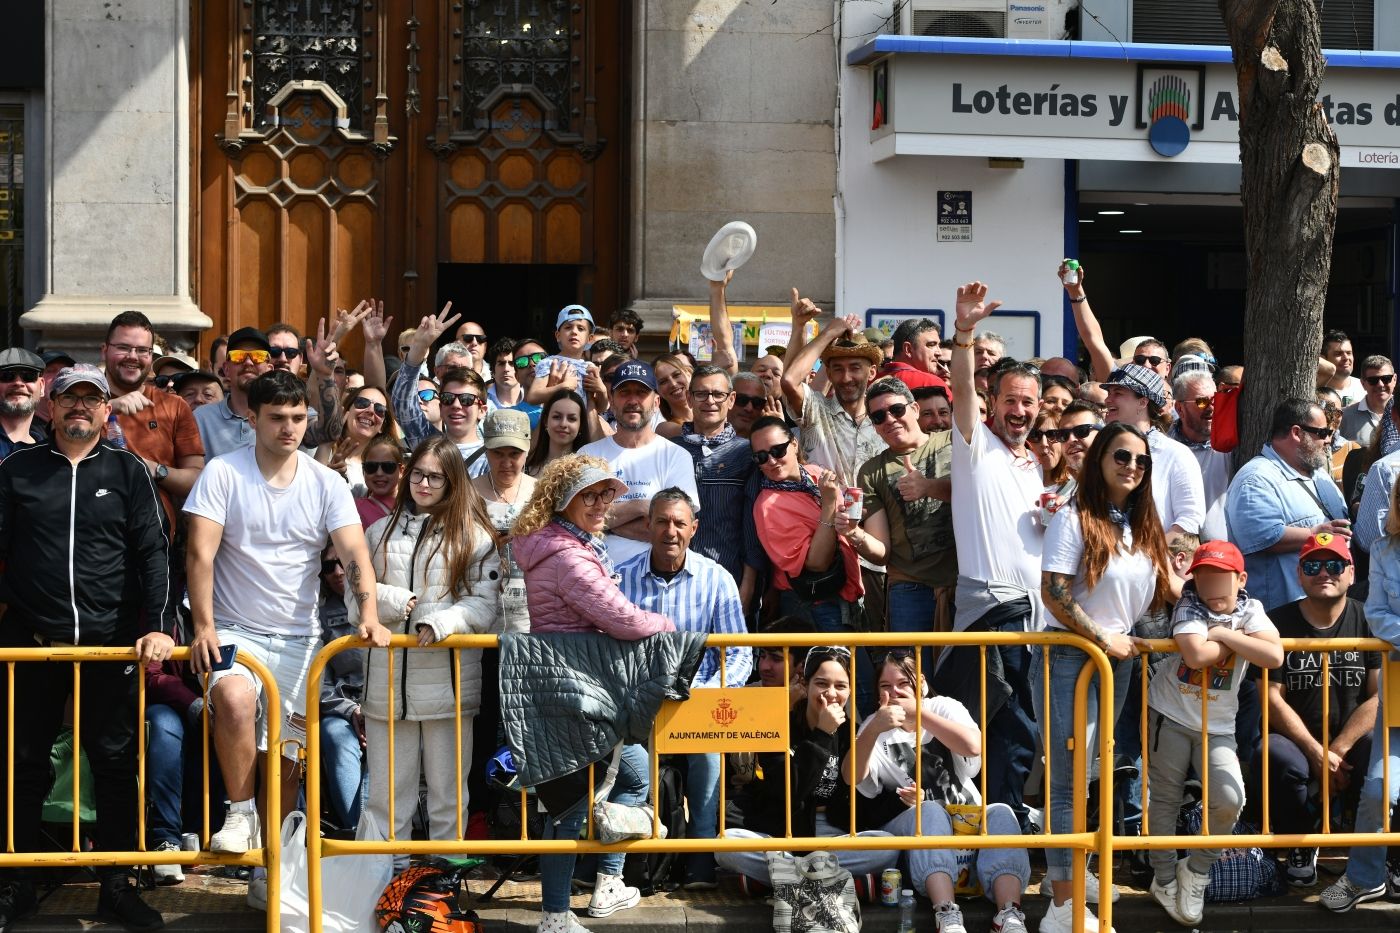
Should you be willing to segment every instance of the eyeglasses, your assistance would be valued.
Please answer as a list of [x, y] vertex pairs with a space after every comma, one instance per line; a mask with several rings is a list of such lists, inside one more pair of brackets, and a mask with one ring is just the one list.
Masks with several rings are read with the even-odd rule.
[[269, 351], [270, 356], [275, 359], [286, 359], [290, 360], [298, 358], [301, 353], [300, 349], [293, 347], [272, 347]]
[[1351, 566], [1351, 562], [1343, 560], [1339, 559], [1303, 559], [1299, 565], [1300, 569], [1305, 576], [1316, 577], [1324, 568], [1330, 577], [1339, 577], [1347, 568]]
[[417, 396], [420, 401], [425, 403], [429, 403], [439, 398], [439, 392], [434, 389], [423, 389], [417, 391]]
[[342, 568], [342, 562], [338, 559], [323, 559], [321, 562], [321, 568], [320, 572], [322, 576], [332, 574]]
[[1036, 429], [1029, 432], [1028, 436], [1028, 440], [1035, 443], [1039, 443], [1043, 441], [1050, 443], [1062, 443], [1068, 440], [1070, 433], [1070, 429]]
[[1079, 440], [1085, 440], [1092, 434], [1102, 429], [1103, 425], [1097, 423], [1077, 425], [1069, 428], [1061, 429], [1066, 432], [1066, 440], [1071, 436]]
[[1113, 452], [1112, 456], [1115, 462], [1120, 465], [1125, 466], [1135, 463], [1138, 468], [1144, 470], [1150, 469], [1152, 461], [1151, 456], [1146, 454], [1139, 454], [1135, 455], [1130, 451], [1124, 448], [1119, 448]]
[[141, 347], [123, 344], [109, 344], [108, 346], [122, 356], [135, 356], [139, 358], [147, 358], [153, 355], [153, 347], [149, 346]]
[[1214, 396], [1204, 396], [1190, 400], [1186, 400], [1186, 404], [1194, 405], [1200, 411], [1204, 411], [1212, 407], [1214, 403]]
[[362, 397], [356, 397], [352, 403], [352, 408], [356, 410], [363, 410], [372, 409], [374, 414], [382, 419], [386, 416], [387, 411], [386, 406], [380, 403], [374, 402], [370, 399]]
[[546, 358], [547, 354], [543, 352], [536, 352], [530, 354], [514, 358], [511, 363], [517, 370], [523, 370], [533, 367]]
[[1139, 354], [1133, 357], [1133, 362], [1138, 365], [1151, 368], [1166, 362], [1166, 358], [1156, 355]]
[[778, 444], [766, 450], [755, 450], [751, 452], [751, 457], [754, 463], [761, 466], [767, 463], [770, 458], [776, 461], [784, 458], [787, 454], [792, 441], [789, 440]]
[[376, 474], [381, 472], [386, 475], [391, 475], [399, 469], [400, 465], [397, 461], [390, 460], [388, 461], [362, 461], [362, 471], [367, 476]]
[[766, 396], [761, 395], [753, 396], [739, 393], [735, 393], [735, 407], [748, 407], [761, 408], [766, 405]]
[[264, 365], [270, 361], [270, 352], [262, 349], [240, 349], [227, 352], [227, 361], [235, 365], [240, 365], [250, 361], [256, 365]]
[[10, 369], [0, 370], [0, 384], [15, 382], [21, 382], [30, 383], [38, 381], [39, 373], [33, 370], [18, 368], [16, 369]]
[[615, 500], [618, 493], [615, 486], [610, 485], [601, 491], [590, 491], [586, 490], [578, 493], [578, 497], [583, 503], [585, 507], [594, 507], [600, 502], [604, 504], [610, 504]]
[[1376, 375], [1364, 377], [1364, 382], [1370, 386], [1375, 387], [1378, 385], [1384, 385], [1389, 386], [1396, 376], [1393, 372], [1392, 374]]
[[60, 408], [71, 409], [75, 407], [80, 403], [84, 409], [91, 411], [96, 409], [107, 401], [105, 397], [97, 395], [79, 395], [72, 393], [64, 393], [57, 396], [54, 400]]
[[1295, 426], [1320, 440], [1326, 441], [1331, 440], [1334, 434], [1333, 428], [1325, 427], [1317, 427], [1309, 425], [1295, 424]]
[[870, 420], [872, 424], [877, 426], [883, 424], [889, 417], [893, 417], [897, 419], [903, 418], [910, 406], [906, 403], [893, 403], [882, 409], [869, 412]]
[[732, 393], [716, 390], [692, 390], [689, 394], [693, 398], [699, 401], [719, 401], [725, 398]]
[[442, 489], [446, 482], [446, 478], [445, 474], [439, 473], [428, 473], [418, 469], [413, 469], [409, 475], [409, 480], [411, 485], [418, 485], [425, 484], [432, 489]]
[[458, 404], [464, 407], [469, 407], [478, 403], [480, 399], [479, 395], [469, 392], [462, 392], [456, 393], [444, 392], [440, 392], [439, 395], [441, 406], [446, 407], [452, 407]]

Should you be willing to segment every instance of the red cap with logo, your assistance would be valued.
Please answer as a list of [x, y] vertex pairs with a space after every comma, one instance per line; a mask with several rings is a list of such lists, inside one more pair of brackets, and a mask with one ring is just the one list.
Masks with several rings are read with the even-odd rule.
[[1240, 573], [1245, 571], [1243, 556], [1237, 547], [1228, 541], [1217, 540], [1204, 543], [1196, 550], [1190, 569], [1193, 573], [1198, 568], [1207, 567]]
[[1320, 553], [1328, 553], [1351, 563], [1352, 559], [1347, 538], [1343, 536], [1327, 532], [1312, 535], [1306, 540], [1299, 553], [1299, 560], [1305, 559]]

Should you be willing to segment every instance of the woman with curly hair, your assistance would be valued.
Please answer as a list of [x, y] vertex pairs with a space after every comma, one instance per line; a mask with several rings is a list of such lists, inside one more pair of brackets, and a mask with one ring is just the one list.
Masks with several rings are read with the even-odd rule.
[[356, 498], [361, 498], [369, 494], [362, 466], [363, 459], [369, 444], [382, 434], [393, 438], [402, 445], [402, 436], [387, 397], [380, 388], [369, 386], [351, 389], [344, 395], [344, 421], [339, 440], [319, 445], [315, 455], [318, 461], [326, 464], [346, 478]]
[[[606, 460], [574, 453], [547, 464], [530, 498], [511, 530], [514, 557], [524, 572], [532, 632], [601, 632], [629, 642], [676, 628], [665, 616], [641, 610], [627, 600], [619, 590], [601, 534], [611, 503], [627, 488], [611, 471]], [[569, 909], [575, 854], [541, 855], [542, 913], [539, 933], [569, 933], [582, 929]], [[590, 916], [603, 917], [640, 903], [639, 891], [622, 883], [624, 852], [599, 856], [597, 879], [588, 911]], [[625, 804], [641, 804], [648, 792], [648, 757], [642, 745], [625, 747], [610, 800]], [[577, 839], [588, 809], [586, 796], [562, 813], [550, 813], [546, 833], [549, 838]]]

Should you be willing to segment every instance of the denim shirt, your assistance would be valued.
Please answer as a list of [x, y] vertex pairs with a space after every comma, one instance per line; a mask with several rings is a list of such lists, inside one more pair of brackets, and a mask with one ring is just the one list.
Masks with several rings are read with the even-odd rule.
[[1230, 540], [1244, 553], [1250, 593], [1268, 610], [1302, 599], [1305, 595], [1297, 578], [1297, 551], [1275, 553], [1267, 550], [1279, 541], [1288, 527], [1309, 528], [1328, 520], [1346, 517], [1348, 513], [1340, 492], [1326, 467], [1307, 477], [1285, 463], [1270, 445], [1265, 445], [1260, 455], [1248, 462], [1232, 479], [1227, 496], [1226, 513]]

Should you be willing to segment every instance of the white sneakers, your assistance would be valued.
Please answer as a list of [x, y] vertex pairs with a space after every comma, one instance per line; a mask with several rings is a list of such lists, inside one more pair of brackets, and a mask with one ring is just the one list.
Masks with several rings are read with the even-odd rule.
[[1177, 865], [1177, 904], [1179, 916], [1174, 918], [1184, 925], [1192, 926], [1200, 922], [1204, 908], [1204, 895], [1210, 881], [1210, 874], [1199, 874], [1187, 868], [1187, 859], [1181, 859]]
[[256, 910], [267, 911], [267, 903], [268, 883], [265, 875], [260, 877], [252, 877], [249, 881], [246, 902], [249, 907]]
[[960, 908], [953, 901], [943, 904], [935, 905], [934, 912], [937, 933], [967, 933]]
[[607, 917], [619, 910], [635, 907], [640, 901], [640, 893], [637, 888], [624, 885], [620, 876], [598, 873], [588, 911], [590, 917]]
[[[1085, 898], [1087, 903], [1096, 904], [1100, 902], [1100, 884], [1097, 875], [1091, 871], [1086, 873], [1085, 884]], [[1043, 878], [1040, 887], [1041, 894], [1048, 897], [1053, 895], [1051, 880], [1047, 877]], [[1120, 897], [1120, 892], [1114, 887], [1111, 893], [1112, 902], [1117, 903]]]
[[[162, 886], [179, 884], [183, 882], [184, 876], [181, 865], [177, 864], [155, 864], [153, 868], [156, 884]], [[166, 841], [159, 844], [155, 849], [155, 853], [168, 852], [181, 852], [180, 845], [170, 841]]]
[[1181, 916], [1178, 905], [1179, 893], [1179, 885], [1175, 878], [1164, 885], [1159, 883], [1154, 876], [1149, 890], [1154, 899], [1159, 903], [1172, 919], [1179, 923], [1185, 923]]
[[[1073, 901], [1067, 898], [1063, 904], [1056, 906], [1052, 901], [1039, 925], [1039, 933], [1074, 933], [1075, 929], [1073, 921]], [[1085, 906], [1083, 933], [1115, 933], [1111, 927], [1101, 930], [1097, 917]]]
[[210, 838], [210, 851], [219, 853], [240, 854], [262, 847], [259, 818], [256, 810], [230, 810], [226, 816], [223, 827]]
[[588, 929], [578, 922], [572, 910], [559, 913], [546, 912], [542, 914], [541, 920], [537, 928], [537, 933], [589, 933]]

